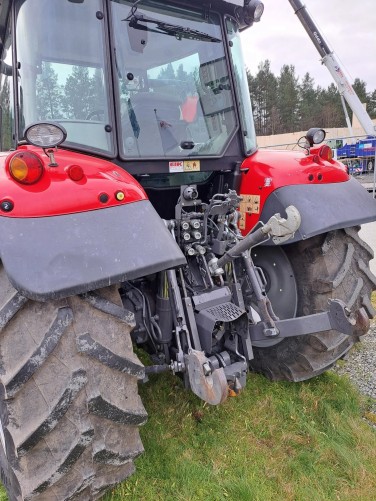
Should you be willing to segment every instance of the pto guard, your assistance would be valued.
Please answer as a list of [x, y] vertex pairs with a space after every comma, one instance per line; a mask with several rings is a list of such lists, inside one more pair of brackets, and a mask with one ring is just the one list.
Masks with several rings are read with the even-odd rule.
[[0, 218], [0, 231], [2, 236], [0, 244], [1, 259], [11, 283], [23, 295], [33, 300], [46, 301], [82, 293], [151, 274], [186, 263], [185, 258], [163, 222], [147, 199], [124, 205], [79, 213], [41, 218]]
[[[301, 216], [301, 224], [294, 236], [286, 243], [291, 243], [302, 240], [337, 229], [359, 225], [376, 220], [376, 201], [370, 196], [359, 182], [351, 178], [348, 182], [307, 185], [292, 185], [279, 188], [272, 192], [266, 200], [260, 218], [265, 223], [276, 213], [285, 214], [285, 207], [292, 204], [299, 212]], [[274, 240], [269, 240], [265, 245], [272, 245]]]

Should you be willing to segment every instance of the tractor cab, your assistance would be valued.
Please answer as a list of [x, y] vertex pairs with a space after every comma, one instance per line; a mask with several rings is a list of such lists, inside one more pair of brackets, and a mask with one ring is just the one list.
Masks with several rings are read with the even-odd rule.
[[[179, 172], [198, 170], [196, 159], [202, 159], [201, 170], [217, 170], [231, 167], [234, 158], [244, 157], [255, 150], [256, 144], [246, 73], [239, 40], [240, 30], [260, 17], [263, 5], [257, 0], [244, 7], [238, 1], [214, 3], [210, 9], [199, 1], [190, 3], [141, 0], [134, 2], [123, 0], [17, 0], [3, 3], [0, 9], [0, 19], [3, 26], [1, 66], [2, 149], [9, 149], [24, 139], [24, 128], [35, 122], [53, 121], [61, 125], [68, 131], [63, 147], [90, 153], [114, 160], [133, 174], [146, 174], [154, 172]], [[10, 12], [15, 22], [10, 23]]]

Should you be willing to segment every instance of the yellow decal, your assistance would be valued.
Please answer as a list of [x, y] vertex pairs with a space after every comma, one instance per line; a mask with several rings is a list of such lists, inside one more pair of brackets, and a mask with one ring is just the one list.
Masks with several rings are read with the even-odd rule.
[[239, 212], [240, 216], [238, 221], [238, 225], [240, 230], [244, 230], [246, 226], [246, 216], [245, 212]]
[[200, 171], [200, 161], [198, 160], [187, 160], [189, 161], [184, 161], [184, 172], [189, 172]]
[[240, 211], [241, 213], [252, 214], [259, 214], [260, 212], [260, 196], [258, 195], [246, 195], [242, 194], [242, 200], [240, 204]]

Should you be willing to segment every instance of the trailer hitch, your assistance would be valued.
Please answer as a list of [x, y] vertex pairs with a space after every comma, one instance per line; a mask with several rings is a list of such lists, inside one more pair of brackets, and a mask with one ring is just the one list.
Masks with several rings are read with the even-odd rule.
[[275, 321], [276, 333], [272, 336], [266, 335], [271, 331], [266, 328], [265, 322], [259, 322], [258, 324], [249, 326], [250, 336], [252, 341], [257, 341], [264, 340], [269, 337], [280, 338], [284, 338], [310, 334], [332, 330], [332, 329], [347, 335], [351, 335], [356, 324], [356, 320], [344, 302], [338, 299], [333, 300], [329, 300], [329, 310], [307, 316]]

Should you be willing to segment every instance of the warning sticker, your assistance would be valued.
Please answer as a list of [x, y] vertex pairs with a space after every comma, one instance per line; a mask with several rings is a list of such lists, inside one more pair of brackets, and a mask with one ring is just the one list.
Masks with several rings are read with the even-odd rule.
[[169, 162], [169, 172], [172, 173], [187, 172], [191, 172], [200, 171], [200, 161], [198, 160], [188, 160], [184, 161], [173, 161]]
[[246, 216], [253, 214], [260, 214], [260, 195], [246, 195], [242, 194], [242, 200], [240, 204], [239, 211], [239, 215], [240, 215], [239, 219], [238, 224], [240, 230], [244, 230], [246, 227]]
[[184, 162], [182, 161], [173, 161], [169, 162], [169, 172], [172, 173], [180, 172], [184, 172]]

